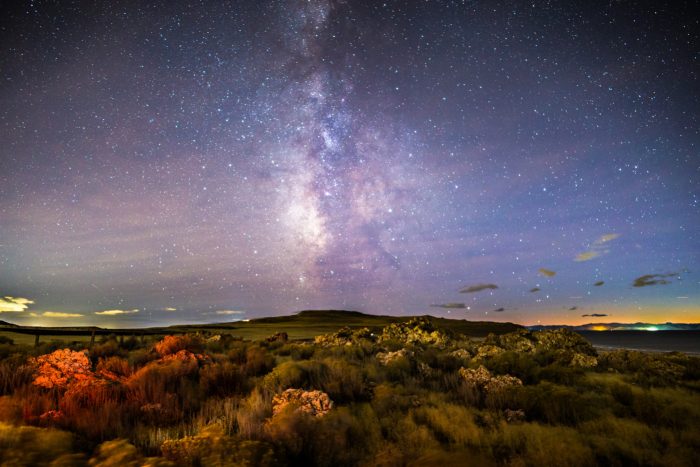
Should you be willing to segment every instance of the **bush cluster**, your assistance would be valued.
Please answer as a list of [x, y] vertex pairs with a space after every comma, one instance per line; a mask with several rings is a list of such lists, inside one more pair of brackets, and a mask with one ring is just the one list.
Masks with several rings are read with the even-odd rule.
[[618, 350], [599, 354], [580, 336], [565, 331], [519, 332], [474, 341], [437, 328], [427, 320], [413, 320], [378, 331], [346, 329], [316, 339], [314, 343], [287, 341], [281, 334], [258, 342], [245, 341], [226, 335], [211, 337], [196, 335], [165, 336], [155, 343], [107, 338], [89, 349], [45, 344], [37, 351], [4, 342], [11, 349], [0, 356], [0, 465], [182, 465], [186, 466], [359, 465], [692, 465], [700, 453], [700, 359], [676, 353], [663, 355]]

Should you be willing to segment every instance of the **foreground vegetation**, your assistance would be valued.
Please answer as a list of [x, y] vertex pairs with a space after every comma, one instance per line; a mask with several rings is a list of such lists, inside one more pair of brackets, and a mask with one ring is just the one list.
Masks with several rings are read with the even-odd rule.
[[240, 466], [291, 465], [679, 465], [693, 465], [700, 452], [700, 359], [677, 353], [655, 355], [621, 350], [598, 354], [585, 339], [570, 331], [513, 332], [474, 340], [433, 320], [416, 319], [389, 323], [383, 329], [345, 328], [316, 337], [313, 342], [290, 341], [284, 332], [252, 342], [210, 329], [198, 333], [141, 339], [104, 337], [88, 350], [84, 344], [43, 343], [36, 347], [17, 345], [4, 338], [0, 344], [0, 465], [217, 465]]

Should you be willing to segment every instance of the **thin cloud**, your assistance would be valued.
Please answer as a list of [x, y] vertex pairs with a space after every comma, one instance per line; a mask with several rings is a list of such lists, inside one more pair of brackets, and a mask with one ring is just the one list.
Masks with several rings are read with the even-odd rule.
[[588, 251], [578, 254], [574, 259], [574, 261], [579, 262], [588, 261], [600, 256], [601, 254], [600, 252], [596, 251]]
[[43, 312], [41, 316], [45, 317], [54, 318], [79, 318], [84, 316], [82, 314], [74, 313], [56, 312], [52, 311], [45, 311], [47, 312]]
[[245, 311], [235, 310], [218, 310], [214, 312], [214, 314], [221, 315], [242, 315], [246, 313]]
[[567, 309], [570, 311], [574, 311], [578, 309], [578, 307], [576, 306], [572, 306]]
[[478, 284], [474, 285], [466, 286], [459, 290], [459, 293], [474, 293], [489, 289], [498, 289], [498, 286], [494, 284]]
[[30, 304], [34, 304], [34, 301], [26, 298], [20, 297], [5, 296], [0, 298], [0, 313], [5, 312], [22, 312], [26, 310]]
[[597, 313], [594, 313], [590, 314], [586, 314], [580, 315], [583, 317], [605, 317], [610, 316], [607, 314]]
[[177, 308], [173, 307], [167, 307], [163, 309], [165, 310], [163, 311], [170, 311], [168, 312], [177, 311]]
[[505, 308], [501, 307], [496, 309], [492, 310], [495, 312], [504, 312], [505, 310]]
[[598, 238], [594, 243], [594, 245], [601, 245], [611, 241], [620, 237], [620, 234], [615, 233], [611, 233], [609, 234], [605, 234]]
[[140, 309], [125, 310], [117, 309], [113, 309], [111, 310], [107, 310], [96, 312], [95, 313], [95, 314], [100, 315], [107, 315], [111, 316], [116, 315], [120, 315], [138, 313]]
[[593, 285], [597, 287], [599, 287], [605, 284], [605, 282], [603, 281], [596, 281]]
[[656, 285], [666, 285], [672, 283], [667, 278], [675, 277], [679, 275], [678, 271], [673, 273], [661, 274], [649, 274], [641, 276], [636, 278], [633, 283], [633, 287], [642, 287]]
[[537, 271], [541, 274], [547, 277], [552, 277], [556, 275], [556, 272], [545, 268], [541, 268]]
[[601, 236], [593, 242], [589, 251], [586, 251], [577, 255], [573, 260], [579, 262], [588, 261], [609, 253], [610, 250], [606, 249], [610, 242], [620, 237], [620, 234], [614, 233], [608, 233]]
[[429, 306], [434, 307], [440, 308], [455, 309], [463, 309], [467, 308], [465, 303], [446, 303], [444, 304], [432, 304]]
[[535, 287], [531, 289], [528, 291], [531, 293], [539, 292], [541, 289], [539, 287]]

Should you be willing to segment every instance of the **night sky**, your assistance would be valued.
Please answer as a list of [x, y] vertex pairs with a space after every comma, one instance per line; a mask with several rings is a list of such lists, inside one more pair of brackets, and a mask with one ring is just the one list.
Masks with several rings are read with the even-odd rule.
[[0, 298], [0, 319], [21, 324], [135, 326], [244, 319], [314, 308], [352, 309], [375, 314], [416, 314], [525, 323], [700, 322], [699, 18], [690, 11], [695, 2], [570, 2], [258, 0], [247, 2], [4, 2], [0, 35]]

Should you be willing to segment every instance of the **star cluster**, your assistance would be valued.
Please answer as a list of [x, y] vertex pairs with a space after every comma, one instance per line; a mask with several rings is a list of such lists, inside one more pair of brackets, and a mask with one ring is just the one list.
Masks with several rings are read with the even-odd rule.
[[[0, 276], [0, 317], [28, 324], [73, 323], [120, 325], [213, 321], [285, 313], [307, 308], [348, 308], [383, 314], [424, 314], [518, 322], [580, 323], [599, 313], [618, 321], [700, 321], [700, 156], [698, 152], [698, 21], [689, 2], [569, 3], [527, 2], [291, 0], [239, 2], [33, 2], [4, 6], [0, 34]], [[644, 276], [664, 277], [651, 287], [633, 285]]]

